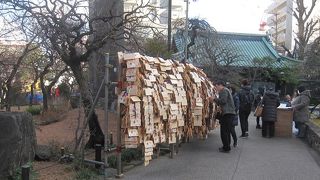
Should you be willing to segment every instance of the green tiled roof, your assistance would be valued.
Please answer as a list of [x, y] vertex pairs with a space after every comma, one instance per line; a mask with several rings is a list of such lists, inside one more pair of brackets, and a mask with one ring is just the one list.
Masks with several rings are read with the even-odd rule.
[[[279, 55], [273, 47], [269, 39], [266, 35], [248, 34], [232, 33], [218, 32], [215, 38], [217, 38], [216, 43], [230, 48], [237, 56], [235, 60], [229, 65], [239, 67], [258, 67], [264, 65], [255, 63], [254, 59], [260, 59], [268, 57], [268, 59], [272, 59], [271, 65], [276, 68], [288, 67], [294, 64], [299, 63], [299, 61], [294, 59]], [[206, 52], [203, 46], [204, 42], [208, 39], [207, 36], [198, 35], [195, 40], [195, 44], [189, 49], [192, 55], [188, 59], [189, 62], [198, 62], [205, 61], [204, 56], [201, 55]], [[178, 33], [173, 36], [176, 47], [178, 52], [174, 54], [174, 58], [180, 59], [184, 59], [185, 38], [182, 33]], [[225, 65], [225, 62], [222, 55], [218, 61], [220, 65]], [[187, 39], [188, 44], [190, 41], [190, 36]]]

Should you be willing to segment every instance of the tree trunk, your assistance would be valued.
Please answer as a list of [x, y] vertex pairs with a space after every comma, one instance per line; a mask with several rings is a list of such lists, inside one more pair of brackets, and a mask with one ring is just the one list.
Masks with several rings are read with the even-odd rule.
[[34, 86], [32, 83], [30, 90], [31, 88], [30, 93], [29, 102], [29, 106], [32, 106], [33, 104], [34, 88]]
[[40, 77], [40, 83], [41, 89], [43, 96], [43, 112], [46, 112], [48, 109], [48, 96], [47, 91], [45, 87], [43, 78], [45, 77], [41, 76]]
[[5, 95], [6, 93], [5, 102], [6, 111], [11, 111], [11, 85], [10, 83], [6, 83], [6, 85], [7, 89]]
[[4, 90], [3, 85], [4, 85], [1, 81], [0, 79], [0, 109], [2, 110], [4, 107], [4, 101], [5, 103], [4, 94]]
[[[88, 84], [85, 78], [82, 73], [80, 63], [76, 63], [78, 64], [71, 64], [69, 65], [72, 71], [79, 86], [80, 91], [85, 112], [86, 117], [88, 117], [91, 107], [92, 109], [93, 103], [93, 99], [89, 91]], [[104, 144], [104, 135], [99, 124], [97, 115], [96, 114], [94, 110], [93, 113], [89, 119], [89, 123], [88, 121], [89, 126], [90, 136], [89, 140], [86, 145], [87, 148], [93, 148], [95, 144]]]

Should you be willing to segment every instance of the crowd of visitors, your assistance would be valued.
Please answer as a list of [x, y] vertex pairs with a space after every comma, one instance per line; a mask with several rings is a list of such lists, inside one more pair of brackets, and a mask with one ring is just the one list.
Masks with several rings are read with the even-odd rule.
[[[262, 129], [262, 137], [267, 138], [272, 138], [275, 134], [275, 123], [277, 120], [277, 109], [280, 104], [279, 94], [272, 88], [258, 88], [258, 92], [255, 96], [247, 79], [242, 80], [240, 90], [237, 92], [235, 87], [220, 80], [215, 82], [216, 91], [218, 92], [217, 96], [210, 99], [213, 101], [220, 107], [222, 114], [219, 119], [220, 127], [220, 133], [223, 146], [218, 150], [221, 152], [226, 153], [230, 152], [231, 136], [233, 140], [233, 146], [237, 148], [238, 141], [235, 129], [240, 119], [241, 138], [248, 138], [249, 134], [249, 125], [248, 118], [253, 108], [262, 107], [262, 114], [256, 117], [256, 129]], [[305, 123], [309, 120], [309, 114], [310, 92], [303, 86], [299, 86], [295, 92], [292, 99], [290, 95], [285, 95], [283, 103], [285, 107], [292, 108], [293, 114], [293, 120], [298, 131], [297, 137], [301, 138], [305, 137], [306, 125]], [[260, 116], [262, 121], [260, 125]]]

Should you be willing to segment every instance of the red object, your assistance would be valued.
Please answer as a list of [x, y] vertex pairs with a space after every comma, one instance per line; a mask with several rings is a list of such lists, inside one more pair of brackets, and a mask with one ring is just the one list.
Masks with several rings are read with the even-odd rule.
[[125, 84], [121, 81], [118, 81], [117, 83], [117, 87], [120, 89], [122, 89], [124, 85]]
[[55, 96], [58, 97], [60, 96], [60, 91], [58, 87], [55, 89]]
[[265, 31], [266, 22], [262, 21], [260, 24], [259, 32], [260, 31]]
[[264, 26], [262, 27], [266, 26], [266, 22], [264, 21], [263, 20], [260, 24], [260, 26]]
[[121, 153], [122, 149], [122, 147], [120, 146], [116, 146], [116, 151], [117, 153]]

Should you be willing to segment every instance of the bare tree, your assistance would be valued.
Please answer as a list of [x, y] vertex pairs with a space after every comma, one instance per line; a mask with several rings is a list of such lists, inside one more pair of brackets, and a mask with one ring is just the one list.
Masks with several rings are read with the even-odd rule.
[[18, 82], [20, 77], [16, 77], [20, 70], [21, 66], [26, 59], [30, 54], [33, 51], [39, 48], [35, 41], [37, 37], [37, 29], [30, 30], [28, 27], [33, 23], [29, 21], [25, 21], [17, 16], [20, 13], [10, 10], [11, 11], [4, 10], [3, 5], [1, 0], [0, 5], [0, 11], [1, 19], [4, 23], [1, 29], [4, 32], [1, 32], [1, 37], [4, 39], [10, 39], [11, 44], [2, 44], [1, 46], [4, 51], [5, 61], [6, 61], [3, 72], [7, 72], [6, 77], [2, 79], [2, 85], [4, 102], [7, 112], [11, 110], [12, 101], [14, 98], [12, 95], [12, 88], [14, 82]]
[[298, 49], [298, 59], [303, 60], [304, 60], [306, 51], [305, 52], [306, 47], [309, 42], [310, 39], [315, 32], [315, 27], [317, 23], [317, 20], [313, 19], [311, 16], [315, 6], [316, 6], [317, 0], [312, 0], [311, 3], [310, 7], [307, 7], [304, 0], [296, 0], [295, 3], [296, 3], [296, 7], [293, 12], [293, 16], [296, 18], [298, 27], [298, 31], [296, 33], [297, 37]]
[[[104, 137], [95, 112], [89, 117], [89, 112], [93, 105], [93, 99], [88, 87], [87, 81], [82, 70], [83, 65], [88, 62], [90, 56], [95, 52], [99, 50], [106, 45], [110, 43], [119, 46], [123, 46], [120, 41], [132, 38], [133, 29], [140, 30], [139, 25], [140, 19], [148, 16], [144, 13], [141, 13], [141, 9], [149, 5], [145, 3], [138, 4], [130, 12], [126, 12], [118, 14], [113, 14], [112, 8], [116, 8], [118, 6], [108, 6], [105, 15], [89, 17], [87, 0], [42, 0], [37, 2], [30, 0], [2, 0], [2, 9], [11, 14], [35, 23], [39, 29], [41, 38], [56, 52], [64, 63], [69, 66], [74, 75], [76, 82], [78, 83], [86, 116], [89, 120], [90, 138], [87, 145], [92, 148], [95, 143], [104, 144]], [[98, 31], [95, 27], [99, 24], [104, 24], [104, 31]]]
[[[55, 54], [49, 49], [42, 49], [38, 48], [40, 49], [31, 53], [30, 54], [24, 64], [24, 68], [23, 69], [27, 72], [24, 74], [28, 74], [27, 79], [33, 79], [33, 81], [31, 87], [31, 95], [30, 99], [32, 99], [33, 95], [33, 89], [38, 82], [40, 83], [40, 88], [43, 95], [43, 112], [47, 111], [48, 109], [48, 98], [52, 98], [50, 97], [52, 87], [56, 84], [59, 79], [68, 69], [68, 67], [58, 58], [60, 57]], [[45, 86], [45, 81], [49, 82], [48, 86]]]
[[308, 80], [318, 80], [320, 77], [320, 36], [318, 37], [317, 37], [311, 45], [306, 57], [306, 61], [304, 63], [304, 70], [303, 68], [304, 74], [304, 78]]
[[3, 57], [6, 57], [6, 60], [3, 60], [2, 63], [3, 65], [1, 69], [3, 97], [4, 103], [6, 108], [6, 112], [11, 110], [12, 92], [12, 88], [13, 82], [17, 80], [15, 78], [23, 61], [24, 60], [25, 60], [29, 53], [37, 48], [38, 47], [32, 46], [32, 41], [34, 40], [31, 40], [28, 44], [24, 45], [23, 46], [19, 45], [14, 48], [12, 47], [14, 46], [2, 46], [5, 50], [5, 54], [3, 54]]
[[[238, 77], [238, 70], [231, 65], [237, 61], [240, 56], [236, 47], [231, 43], [222, 39], [215, 29], [210, 26], [206, 21], [202, 20], [194, 19], [189, 20], [190, 24], [189, 26], [191, 30], [190, 35], [191, 33], [191, 42], [187, 45], [190, 49], [188, 54], [192, 57], [196, 57], [193, 63], [198, 64], [203, 67], [207, 74], [214, 78], [222, 78], [229, 81], [236, 82], [236, 77]], [[194, 46], [196, 41], [198, 42], [196, 46]]]
[[201, 61], [200, 63], [204, 66], [202, 67], [208, 67], [203, 69], [207, 70], [207, 73], [211, 75], [210, 76], [215, 78], [219, 77], [229, 81], [235, 82], [239, 79], [235, 78], [240, 76], [239, 75], [238, 69], [233, 66], [233, 64], [237, 62], [240, 55], [237, 50], [232, 44], [225, 41], [219, 38], [217, 34], [212, 34], [205, 38], [204, 37], [204, 41], [199, 48], [203, 48], [203, 53], [199, 53], [201, 57]]

